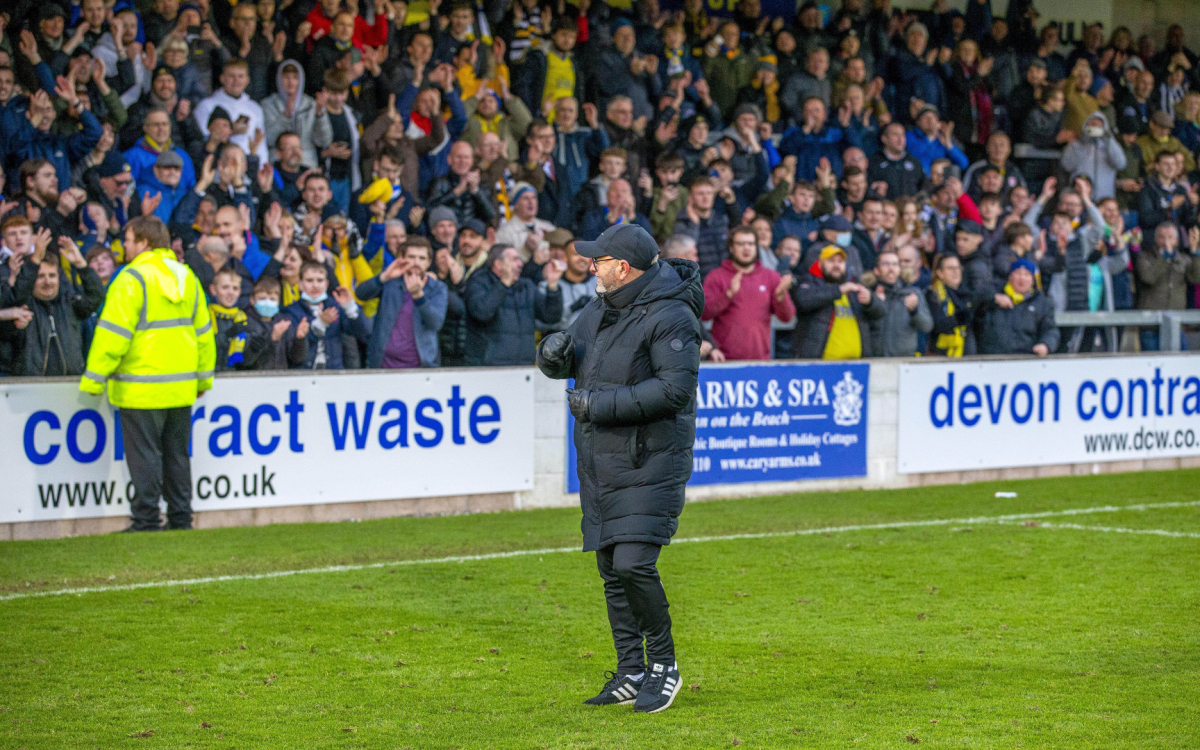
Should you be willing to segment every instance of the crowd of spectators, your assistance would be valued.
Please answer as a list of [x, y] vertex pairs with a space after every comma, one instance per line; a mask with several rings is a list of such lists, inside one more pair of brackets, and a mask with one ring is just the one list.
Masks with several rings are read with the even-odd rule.
[[[133, 217], [154, 214], [169, 227], [173, 250], [201, 281], [217, 327], [218, 369], [334, 369], [533, 364], [537, 336], [566, 327], [599, 292], [593, 266], [572, 247], [618, 223], [636, 223], [654, 236], [666, 257], [695, 261], [704, 279], [705, 357], [709, 360], [1050, 353], [1104, 348], [1106, 330], [1056, 327], [1055, 311], [1195, 308], [1200, 280], [1200, 171], [1200, 61], [1174, 25], [1164, 41], [1089, 24], [1071, 47], [1027, 0], [1010, 0], [1006, 16], [993, 16], [990, 0], [967, 0], [965, 14], [937, 0], [925, 11], [893, 10], [889, 0], [844, 0], [831, 17], [807, 1], [789, 18], [765, 18], [758, 0], [740, 0], [732, 17], [711, 16], [701, 0], [667, 12], [654, 0], [136, 0], [11, 0], [0, 11], [0, 371], [13, 376], [79, 375], [109, 282], [124, 269], [123, 227]], [[1157, 330], [1145, 329], [1133, 347], [1158, 349]]]

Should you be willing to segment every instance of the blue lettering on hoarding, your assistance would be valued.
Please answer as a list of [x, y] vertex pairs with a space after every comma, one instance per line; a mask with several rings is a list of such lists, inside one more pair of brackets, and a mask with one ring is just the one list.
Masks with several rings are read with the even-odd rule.
[[[945, 383], [936, 385], [930, 393], [928, 407], [930, 423], [937, 429], [954, 427], [956, 418], [961, 426], [971, 428], [982, 422], [984, 417], [994, 426], [1006, 418], [1018, 425], [1060, 421], [1062, 387], [1054, 380], [1033, 384], [1024, 382], [973, 384], [955, 380], [963, 375], [952, 370], [947, 373]], [[1149, 416], [1152, 408], [1154, 416], [1174, 416], [1177, 410], [1184, 415], [1200, 415], [1200, 377], [1162, 377], [1160, 368], [1155, 368], [1153, 378], [1108, 379], [1101, 385], [1090, 379], [1083, 379], [1073, 393], [1075, 412], [1079, 420], [1088, 422], [1101, 415], [1108, 420]]]
[[[264, 423], [279, 424], [287, 420], [287, 447], [293, 454], [306, 451], [300, 439], [300, 418], [306, 409], [296, 390], [290, 390], [285, 404], [260, 403], [253, 407], [244, 421], [242, 411], [249, 406], [219, 405], [210, 410], [204, 404], [193, 407], [191, 417], [192, 432], [197, 423], [208, 422], [211, 427], [207, 442], [208, 453], [215, 458], [243, 455], [243, 439], [256, 455], [272, 455], [283, 443], [282, 429], [269, 427]], [[418, 447], [433, 448], [441, 444], [448, 431], [451, 445], [466, 445], [468, 436], [480, 446], [494, 442], [501, 433], [501, 409], [497, 398], [483, 394], [470, 401], [463, 397], [461, 385], [453, 385], [445, 402], [430, 398], [421, 400], [412, 411], [416, 429], [411, 433]], [[63, 432], [63, 416], [51, 410], [36, 410], [25, 419], [23, 445], [26, 458], [35, 465], [49, 465], [61, 455], [64, 444], [72, 460], [84, 464], [96, 462], [108, 447], [109, 426], [100, 411], [84, 408], [70, 413]], [[355, 450], [366, 450], [372, 439], [372, 423], [379, 425], [375, 436], [381, 449], [409, 448], [409, 409], [404, 401], [394, 399], [384, 402], [376, 413], [375, 401], [326, 403], [332, 444], [335, 451], [346, 451], [348, 441]], [[125, 460], [119, 410], [113, 410], [112, 461]], [[193, 439], [189, 434], [189, 456], [193, 456]], [[439, 416], [449, 410], [448, 426]], [[83, 426], [91, 424], [91, 436]]]
[[59, 453], [60, 447], [56, 444], [50, 444], [45, 452], [39, 452], [35, 444], [35, 436], [37, 427], [44, 422], [50, 430], [60, 430], [61, 424], [57, 416], [52, 411], [40, 410], [31, 415], [26, 423], [24, 431], [24, 447], [27, 458], [36, 465], [44, 465], [53, 461]]
[[[92, 409], [82, 409], [74, 414], [69, 422], [66, 437], [68, 452], [74, 460], [80, 463], [91, 463], [98, 459], [104, 450], [107, 432], [103, 417], [96, 411]], [[93, 445], [90, 450], [84, 451], [79, 447], [78, 432], [79, 427], [84, 421], [89, 422], [93, 425], [95, 435]]]
[[426, 411], [431, 410], [438, 414], [442, 412], [441, 406], [435, 399], [424, 399], [418, 403], [415, 412], [415, 421], [422, 427], [431, 431], [431, 436], [418, 431], [413, 434], [418, 445], [428, 448], [436, 446], [443, 438], [443, 429], [441, 423], [434, 417], [427, 416]]
[[[214, 424], [227, 415], [230, 419], [229, 424], [221, 426], [211, 431], [209, 438], [209, 453], [215, 457], [222, 457], [229, 454], [241, 455], [241, 421], [240, 412], [236, 407], [228, 405], [222, 405], [213, 410], [209, 421]], [[221, 438], [226, 436], [229, 438], [228, 445], [223, 446], [220, 444]]]
[[[499, 433], [499, 427], [484, 432], [479, 429], [479, 425], [500, 422], [500, 406], [495, 399], [490, 396], [481, 396], [474, 401], [470, 409], [469, 422], [469, 428], [473, 439], [482, 444], [486, 444], [495, 440]], [[483, 407], [487, 407], [488, 413], [481, 413]]]
[[[691, 485], [726, 484], [865, 476], [866, 472], [867, 397], [870, 365], [863, 363], [782, 363], [701, 367], [696, 392], [696, 434], [693, 450]], [[574, 419], [567, 410], [567, 491], [578, 492], [579, 486], [573, 431]]]
[[274, 452], [280, 443], [280, 436], [271, 436], [269, 441], [265, 444], [261, 442], [258, 424], [263, 415], [269, 417], [272, 422], [279, 422], [281, 418], [278, 410], [272, 404], [261, 404], [253, 410], [247, 423], [247, 437], [252, 450], [259, 455], [268, 455]]

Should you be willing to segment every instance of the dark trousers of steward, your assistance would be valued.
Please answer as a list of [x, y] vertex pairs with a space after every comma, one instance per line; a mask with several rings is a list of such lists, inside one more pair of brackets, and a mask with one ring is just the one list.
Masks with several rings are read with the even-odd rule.
[[190, 464], [188, 452], [191, 424], [191, 406], [164, 409], [120, 409], [120, 416], [126, 461], [136, 493], [130, 501], [133, 527], [139, 529], [157, 527], [161, 524], [159, 498], [166, 499], [168, 528], [191, 528], [192, 514], [191, 502], [192, 490]]
[[675, 663], [675, 658], [668, 601], [656, 567], [661, 547], [650, 543], [624, 542], [597, 550], [597, 565], [604, 584], [608, 616], [618, 657], [618, 674], [636, 674], [645, 670], [646, 662], [670, 665]]

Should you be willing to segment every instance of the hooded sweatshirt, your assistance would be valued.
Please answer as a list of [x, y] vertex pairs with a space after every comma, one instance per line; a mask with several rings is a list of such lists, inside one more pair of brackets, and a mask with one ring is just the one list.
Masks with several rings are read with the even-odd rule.
[[705, 303], [702, 320], [713, 320], [712, 336], [717, 346], [729, 360], [770, 360], [773, 347], [771, 320], [772, 314], [785, 324], [795, 317], [795, 305], [787, 293], [780, 299], [775, 294], [781, 279], [779, 274], [757, 262], [749, 273], [743, 273], [737, 293], [731, 299], [727, 292], [738, 270], [730, 259], [726, 259], [704, 278]]
[[[1063, 169], [1071, 173], [1072, 180], [1079, 176], [1087, 176], [1093, 184], [1092, 201], [1097, 202], [1115, 196], [1115, 184], [1116, 174], [1126, 166], [1126, 158], [1124, 150], [1112, 131], [1107, 118], [1102, 112], [1097, 111], [1090, 114], [1085, 122], [1082, 134], [1078, 140], [1067, 145], [1060, 162]], [[1103, 132], [1100, 136], [1094, 137], [1088, 133], [1088, 125], [1098, 120], [1102, 123]]]
[[[303, 164], [307, 167], [320, 167], [319, 150], [329, 146], [332, 141], [332, 130], [327, 111], [316, 116], [316, 104], [312, 97], [304, 93], [306, 83], [304, 66], [294, 59], [288, 59], [278, 66], [276, 74], [276, 91], [261, 102], [265, 123], [265, 141], [273, 155], [276, 141], [280, 134], [291, 131], [299, 135], [303, 149]], [[291, 115], [287, 114], [288, 95], [284, 93], [282, 82], [282, 71], [290, 65], [294, 66], [299, 72], [299, 86]]]

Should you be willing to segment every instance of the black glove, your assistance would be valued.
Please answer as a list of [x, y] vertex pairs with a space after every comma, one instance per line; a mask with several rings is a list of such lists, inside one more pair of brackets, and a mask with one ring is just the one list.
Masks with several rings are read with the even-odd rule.
[[568, 372], [573, 362], [574, 348], [574, 343], [570, 334], [565, 332], [555, 332], [546, 336], [541, 343], [538, 354], [538, 362], [543, 372], [553, 377], [560, 373]]
[[348, 247], [348, 254], [350, 259], [355, 259], [362, 255], [362, 243], [351, 241], [347, 243]]
[[591, 391], [584, 389], [567, 389], [569, 409], [577, 421], [584, 422], [590, 421], [589, 415]]

